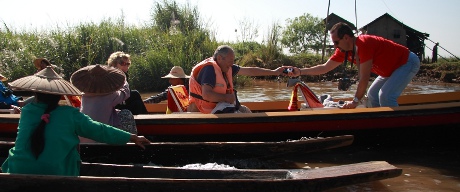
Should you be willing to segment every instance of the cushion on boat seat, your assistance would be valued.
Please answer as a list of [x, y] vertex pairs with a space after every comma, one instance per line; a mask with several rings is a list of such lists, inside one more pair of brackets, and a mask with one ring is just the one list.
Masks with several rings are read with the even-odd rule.
[[177, 86], [172, 86], [168, 87], [167, 103], [167, 107], [166, 114], [170, 114], [176, 112], [187, 112], [187, 108], [190, 104], [188, 92], [184, 85], [175, 85]]

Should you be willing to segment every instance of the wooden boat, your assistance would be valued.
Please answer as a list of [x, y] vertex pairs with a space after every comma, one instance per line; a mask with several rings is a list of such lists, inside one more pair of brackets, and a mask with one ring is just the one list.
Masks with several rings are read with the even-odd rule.
[[[262, 134], [305, 133], [317, 134], [322, 132], [335, 131], [365, 130], [428, 126], [449, 125], [460, 125], [460, 92], [446, 92], [442, 93], [411, 95], [404, 95], [399, 98], [399, 107], [360, 108], [352, 109], [326, 108], [308, 108], [304, 110], [288, 111], [289, 101], [257, 102], [242, 103], [255, 112], [251, 114], [192, 114], [188, 113], [170, 114], [152, 114], [135, 116], [139, 135], [154, 136], [157, 141], [176, 141], [179, 135], [183, 139], [194, 136], [204, 137], [208, 141], [216, 141], [220, 135], [223, 140], [232, 141], [244, 139], [245, 136]], [[14, 137], [17, 130], [19, 115], [15, 114], [0, 114], [0, 134]], [[147, 104], [147, 109], [152, 113], [164, 113], [166, 109], [166, 104]], [[231, 139], [227, 139], [228, 135], [240, 135]], [[296, 105], [301, 106], [300, 100]], [[345, 132], [344, 134], [354, 134]]]
[[[147, 164], [152, 162], [158, 165], [169, 166], [177, 166], [195, 163], [205, 163], [212, 162], [230, 164], [229, 161], [236, 159], [249, 159], [268, 160], [294, 154], [302, 154], [341, 147], [347, 146], [352, 144], [354, 138], [351, 134], [342, 136], [311, 138], [302, 138], [298, 140], [293, 140], [278, 142], [155, 142], [146, 146], [145, 150], [140, 148], [132, 143], [125, 145], [110, 145], [99, 143], [86, 143], [80, 144], [80, 154], [83, 161], [88, 162], [113, 163], [119, 164], [136, 163]], [[0, 141], [0, 157], [7, 157], [9, 149], [14, 146], [14, 142]]]
[[198, 192], [217, 191], [224, 192], [228, 191], [253, 192], [259, 191], [264, 192], [278, 191], [295, 192], [320, 191], [344, 186], [396, 177], [402, 175], [402, 170], [384, 161], [376, 161], [314, 169], [275, 169], [269, 170], [259, 169], [255, 170], [243, 169], [222, 169], [218, 170], [212, 169], [205, 170], [201, 169], [192, 169], [129, 165], [91, 164], [84, 163], [81, 167], [81, 177], [13, 174], [0, 173], [0, 184], [2, 191], [61, 191], [74, 192], [87, 191], [138, 192], [147, 191], [151, 192], [160, 191], [179, 191]]

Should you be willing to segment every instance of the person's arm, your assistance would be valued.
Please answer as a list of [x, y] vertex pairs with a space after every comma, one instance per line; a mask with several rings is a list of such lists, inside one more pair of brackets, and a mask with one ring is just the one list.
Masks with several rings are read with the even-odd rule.
[[100, 142], [110, 144], [125, 144], [129, 142], [132, 142], [145, 150], [145, 144], [149, 144], [151, 142], [143, 136], [138, 136], [112, 126], [96, 121], [92, 120], [89, 116], [82, 113], [75, 109], [72, 116], [76, 125], [76, 131], [77, 135], [94, 140]]
[[283, 67], [278, 67], [277, 69], [273, 70], [264, 68], [254, 67], [240, 67], [240, 69], [238, 73], [238, 75], [255, 76], [266, 76], [275, 75], [273, 76], [283, 75], [282, 71], [283, 73], [284, 68], [285, 68], [289, 67], [287, 66]]
[[167, 100], [168, 89], [165, 90], [165, 91], [158, 94], [154, 96], [150, 96], [149, 98], [144, 100], [143, 102], [146, 103], [159, 103], [159, 102]]
[[[362, 100], [366, 92], [370, 78], [371, 71], [372, 67], [373, 60], [372, 59], [360, 64], [359, 65], [359, 72], [360, 70], [359, 77], [359, 82], [357, 86], [357, 91], [356, 89], [355, 97], [360, 101]], [[344, 109], [351, 108], [355, 108], [361, 103], [359, 102], [346, 102], [342, 108], [346, 108]]]
[[202, 86], [202, 95], [203, 99], [212, 102], [221, 102], [234, 103], [236, 99], [234, 94], [233, 93], [229, 94], [222, 94], [214, 92], [212, 87], [209, 85], [205, 84], [203, 85]]
[[10, 105], [10, 108], [14, 110], [14, 114], [20, 114], [21, 112], [21, 107], [16, 106], [14, 105]]
[[318, 75], [326, 73], [332, 70], [341, 64], [343, 63], [335, 61], [329, 59], [326, 63], [318, 65], [308, 68], [304, 68], [298, 69], [300, 68], [294, 68], [294, 72], [293, 76], [306, 75]]
[[113, 93], [111, 93], [115, 95], [115, 97], [112, 102], [112, 105], [115, 106], [121, 103], [130, 97], [130, 92], [129, 85], [127, 81], [125, 81], [125, 83], [121, 89]]

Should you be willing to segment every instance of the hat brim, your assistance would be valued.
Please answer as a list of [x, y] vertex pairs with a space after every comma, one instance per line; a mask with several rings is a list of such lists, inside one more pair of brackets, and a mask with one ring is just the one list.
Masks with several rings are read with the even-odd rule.
[[126, 77], [124, 73], [120, 70], [116, 68], [103, 65], [95, 64], [97, 65], [92, 65], [84, 67], [78, 70], [72, 74], [71, 79], [71, 83], [80, 90], [85, 93], [101, 95], [111, 93], [121, 89], [126, 81]]
[[170, 74], [167, 75], [160, 78], [190, 78], [190, 76], [184, 75], [178, 76]]
[[81, 95], [81, 91], [75, 87], [69, 82], [65, 80], [56, 73], [51, 67], [48, 67], [43, 70], [33, 75], [24, 77], [16, 80], [10, 83], [9, 82], [10, 87], [14, 90], [22, 90], [36, 92], [51, 94], [60, 95]]
[[49, 65], [48, 66], [50, 65], [54, 67], [56, 67], [56, 66], [51, 64], [46, 58], [38, 58], [34, 60], [34, 65], [37, 69], [41, 69], [41, 63], [42, 61], [46, 61]]
[[6, 81], [9, 79], [1, 74], [0, 75], [0, 81]]

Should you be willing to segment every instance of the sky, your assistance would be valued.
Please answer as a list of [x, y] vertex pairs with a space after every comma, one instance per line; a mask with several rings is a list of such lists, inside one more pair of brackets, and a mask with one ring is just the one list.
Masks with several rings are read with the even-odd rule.
[[[203, 20], [211, 30], [215, 32], [218, 41], [237, 41], [238, 33], [234, 31], [241, 27], [240, 22], [248, 21], [258, 28], [259, 36], [253, 40], [260, 42], [267, 36], [269, 28], [275, 23], [285, 26], [287, 19], [293, 19], [307, 13], [315, 17], [325, 18], [328, 11], [328, 2], [330, 2], [329, 13], [334, 13], [354, 24], [359, 28], [371, 22], [382, 15], [388, 13], [400, 21], [416, 30], [430, 35], [425, 43], [430, 49], [425, 50], [426, 55], [431, 57], [431, 49], [436, 41], [441, 45], [437, 52], [443, 57], [450, 57], [454, 55], [460, 58], [460, 28], [458, 11], [460, 4], [460, 0], [329, 0], [201, 0], [175, 0], [178, 4], [183, 5], [188, 4], [197, 8]], [[131, 1], [113, 0], [80, 0], [76, 1], [60, 0], [0, 0], [0, 29], [4, 30], [5, 26], [16, 31], [27, 30], [44, 30], [48, 28], [67, 27], [86, 22], [93, 22], [97, 23], [104, 19], [111, 18], [120, 18], [123, 12], [127, 24], [140, 25], [150, 21], [151, 15], [151, 10], [155, 2], [163, 2], [163, 0], [135, 0]]]

